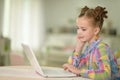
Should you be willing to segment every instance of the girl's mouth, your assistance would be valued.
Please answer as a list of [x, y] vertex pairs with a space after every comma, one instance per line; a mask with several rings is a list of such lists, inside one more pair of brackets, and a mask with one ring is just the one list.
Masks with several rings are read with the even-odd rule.
[[84, 37], [78, 36], [79, 40], [80, 39]]

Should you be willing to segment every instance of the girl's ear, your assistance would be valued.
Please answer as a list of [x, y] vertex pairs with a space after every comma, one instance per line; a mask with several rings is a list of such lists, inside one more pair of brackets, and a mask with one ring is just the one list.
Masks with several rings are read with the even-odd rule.
[[96, 35], [99, 34], [100, 30], [100, 29], [101, 28], [97, 27], [96, 26], [94, 34]]

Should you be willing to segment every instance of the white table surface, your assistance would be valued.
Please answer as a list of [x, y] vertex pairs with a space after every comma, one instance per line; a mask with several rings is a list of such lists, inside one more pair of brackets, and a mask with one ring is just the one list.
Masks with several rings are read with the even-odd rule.
[[[36, 75], [37, 74], [33, 72], [32, 70], [34, 70], [29, 66], [6, 66], [2, 67], [1, 65], [0, 70], [0, 80], [89, 80], [91, 79], [81, 78], [83, 77], [78, 77], [64, 78], [44, 78], [40, 76]], [[32, 73], [25, 73], [27, 72], [28, 69], [30, 71], [28, 72], [32, 71]], [[45, 67], [48, 68], [56, 68], [54, 67]], [[19, 73], [17, 72], [16, 71], [16, 70], [20, 72]], [[26, 69], [26, 72], [25, 71]]]

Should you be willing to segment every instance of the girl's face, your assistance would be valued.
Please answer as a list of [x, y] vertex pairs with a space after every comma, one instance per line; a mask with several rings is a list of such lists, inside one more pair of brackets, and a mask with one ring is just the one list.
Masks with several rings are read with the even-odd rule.
[[94, 40], [95, 34], [96, 36], [99, 32], [99, 27], [95, 27], [93, 24], [92, 19], [90, 19], [86, 17], [81, 17], [79, 18], [78, 18], [76, 22], [77, 26], [77, 36], [79, 40], [90, 43]]

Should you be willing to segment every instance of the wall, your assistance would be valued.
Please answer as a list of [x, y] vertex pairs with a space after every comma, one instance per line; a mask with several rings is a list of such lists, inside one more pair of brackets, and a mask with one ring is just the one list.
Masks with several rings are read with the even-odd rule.
[[[68, 27], [73, 25], [73, 22], [71, 25], [70, 20], [73, 20], [74, 23], [77, 16], [79, 13], [79, 9], [84, 6], [87, 5], [90, 7], [94, 7], [98, 5], [100, 5], [106, 7], [109, 13], [108, 12], [109, 18], [106, 22], [107, 24], [107, 21], [112, 20], [113, 27], [117, 28], [119, 36], [120, 34], [120, 29], [119, 25], [120, 27], [119, 17], [120, 11], [118, 10], [120, 6], [120, 4], [119, 6], [120, 0], [42, 0], [44, 3], [44, 8], [45, 24], [48, 28], [49, 27], [57, 28], [62, 26], [66, 26]], [[3, 16], [4, 8], [4, 0], [0, 0], [0, 13], [1, 11], [0, 16], [0, 35], [2, 31]], [[17, 16], [12, 16], [15, 17], [11, 19], [17, 19], [19, 23], [18, 25], [19, 26], [20, 26], [19, 24], [21, 24], [19, 20], [21, 19], [17, 18], [14, 18]], [[38, 16], [34, 16], [34, 19], [38, 19], [36, 17]], [[13, 20], [13, 24], [16, 28], [16, 26]], [[22, 14], [18, 12], [20, 11], [16, 12], [17, 13], [21, 14], [22, 16]], [[18, 0], [20, 1], [25, 1], [23, 0]], [[37, 25], [35, 22], [34, 26], [35, 28], [35, 24]], [[39, 23], [39, 20], [36, 21], [38, 21], [37, 23]], [[22, 17], [18, 16], [16, 17], [20, 17], [20, 18]], [[42, 35], [44, 34], [40, 34], [40, 36]], [[18, 1], [16, 2], [20, 3]], [[36, 11], [31, 11], [34, 12]], [[30, 0], [26, 0], [28, 1]], [[35, 2], [34, 0], [33, 2]], [[13, 4], [12, 6], [14, 6]], [[20, 10], [19, 8], [18, 10]]]
[[4, 27], [0, 30], [2, 30], [2, 33], [4, 37], [7, 37], [11, 39], [11, 49], [14, 50], [20, 50], [22, 49], [21, 44], [22, 43], [31, 44], [34, 49], [38, 49], [39, 51], [39, 46], [40, 48], [43, 44], [44, 40], [44, 34], [45, 36], [44, 29], [44, 25], [42, 11], [43, 7], [42, 9], [42, 0], [4, 0], [4, 4], [5, 6], [4, 11], [4, 15], [1, 22], [3, 21], [2, 26]]
[[107, 19], [105, 23], [110, 22], [108, 21], [112, 21], [112, 25], [115, 29], [116, 27], [118, 31], [117, 31], [120, 36], [120, 24], [119, 20], [120, 22], [119, 16], [120, 12], [119, 10], [120, 4], [119, 6], [120, 0], [44, 0], [45, 11], [45, 15], [46, 25], [48, 27], [57, 27], [66, 26], [70, 25], [69, 20], [74, 20], [75, 22], [75, 19], [77, 16], [79, 12], [79, 9], [84, 6], [87, 5], [89, 7], [94, 7], [99, 5], [107, 8], [107, 9], [109, 13], [108, 12], [109, 19]]

